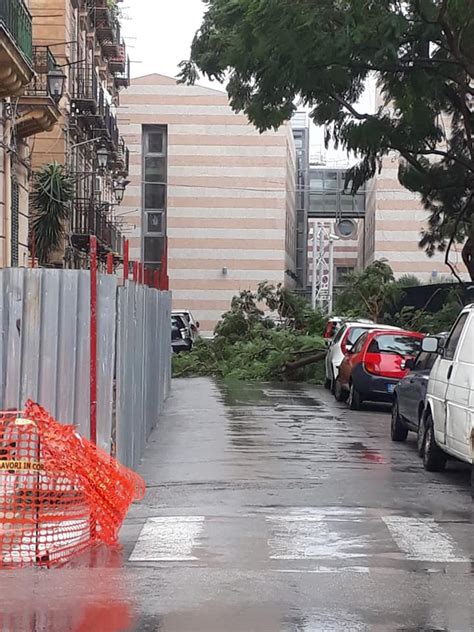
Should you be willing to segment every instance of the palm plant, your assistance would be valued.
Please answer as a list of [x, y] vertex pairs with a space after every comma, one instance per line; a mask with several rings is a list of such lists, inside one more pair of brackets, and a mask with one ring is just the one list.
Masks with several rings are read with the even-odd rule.
[[52, 253], [60, 248], [65, 234], [65, 222], [70, 218], [69, 204], [72, 199], [74, 190], [73, 181], [62, 164], [53, 162], [43, 166], [34, 173], [32, 191], [30, 196], [31, 220], [31, 232], [34, 238], [36, 253], [40, 264], [48, 263]]

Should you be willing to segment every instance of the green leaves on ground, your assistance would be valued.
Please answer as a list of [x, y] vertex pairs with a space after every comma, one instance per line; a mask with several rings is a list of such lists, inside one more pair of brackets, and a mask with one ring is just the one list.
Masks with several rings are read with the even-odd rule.
[[[214, 340], [201, 339], [196, 343], [192, 352], [173, 356], [173, 373], [175, 377], [195, 375], [211, 375], [231, 379], [271, 381], [285, 378], [321, 381], [321, 369], [315, 365], [309, 365], [296, 371], [287, 370], [287, 364], [298, 358], [325, 351], [324, 341], [321, 336], [325, 320], [320, 312], [314, 312], [306, 301], [281, 285], [275, 286], [262, 282], [255, 293], [247, 289], [233, 298], [230, 309], [216, 325]], [[265, 315], [264, 307], [267, 313], [273, 313], [272, 317]]]

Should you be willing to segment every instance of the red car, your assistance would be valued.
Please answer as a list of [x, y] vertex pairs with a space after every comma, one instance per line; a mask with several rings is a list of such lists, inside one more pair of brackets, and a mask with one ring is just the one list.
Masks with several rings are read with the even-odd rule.
[[406, 366], [406, 360], [416, 357], [421, 348], [421, 344], [424, 334], [399, 330], [369, 330], [362, 334], [355, 343], [350, 352], [346, 354], [341, 364], [335, 386], [335, 396], [338, 401], [348, 400], [351, 410], [359, 410], [364, 401], [392, 401], [395, 385], [410, 371]]

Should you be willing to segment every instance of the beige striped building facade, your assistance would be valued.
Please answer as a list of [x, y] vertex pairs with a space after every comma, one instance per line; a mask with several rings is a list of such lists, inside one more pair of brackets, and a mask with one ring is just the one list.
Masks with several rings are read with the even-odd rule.
[[[424, 209], [417, 194], [412, 193], [401, 186], [398, 180], [399, 157], [395, 154], [384, 159], [382, 171], [367, 185], [365, 220], [359, 231], [359, 250], [358, 267], [362, 269], [376, 259], [386, 259], [391, 266], [397, 278], [407, 274], [416, 276], [423, 282], [435, 281], [451, 275], [450, 270], [444, 262], [444, 253], [436, 252], [432, 258], [428, 257], [424, 249], [418, 246], [423, 231], [428, 225], [429, 212]], [[465, 276], [466, 272], [461, 256], [461, 246], [454, 245], [451, 252], [450, 260], [461, 276]]]
[[232, 112], [225, 93], [204, 87], [179, 85], [174, 79], [156, 74], [133, 79], [131, 86], [122, 97], [119, 112], [119, 123], [130, 152], [130, 183], [123, 203], [117, 211], [130, 242], [132, 260], [142, 260], [143, 156], [143, 132], [149, 126], [165, 126], [167, 133], [167, 230], [169, 249], [168, 267], [174, 308], [191, 309], [200, 323], [203, 334], [211, 332], [222, 313], [229, 308], [232, 297], [241, 290], [255, 287], [263, 280], [293, 285], [292, 278], [285, 271], [295, 269], [296, 228], [295, 223], [295, 186], [296, 170], [294, 142], [290, 126], [284, 126], [277, 132], [258, 133], [245, 117]]

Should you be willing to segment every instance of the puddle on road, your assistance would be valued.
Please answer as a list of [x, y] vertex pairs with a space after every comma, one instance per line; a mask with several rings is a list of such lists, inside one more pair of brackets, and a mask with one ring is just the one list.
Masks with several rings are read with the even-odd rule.
[[134, 611], [128, 579], [123, 568], [123, 559], [120, 551], [101, 547], [96, 547], [75, 559], [67, 566], [54, 569], [22, 569], [15, 571], [0, 572], [0, 629], [9, 632], [123, 632], [134, 629]]

